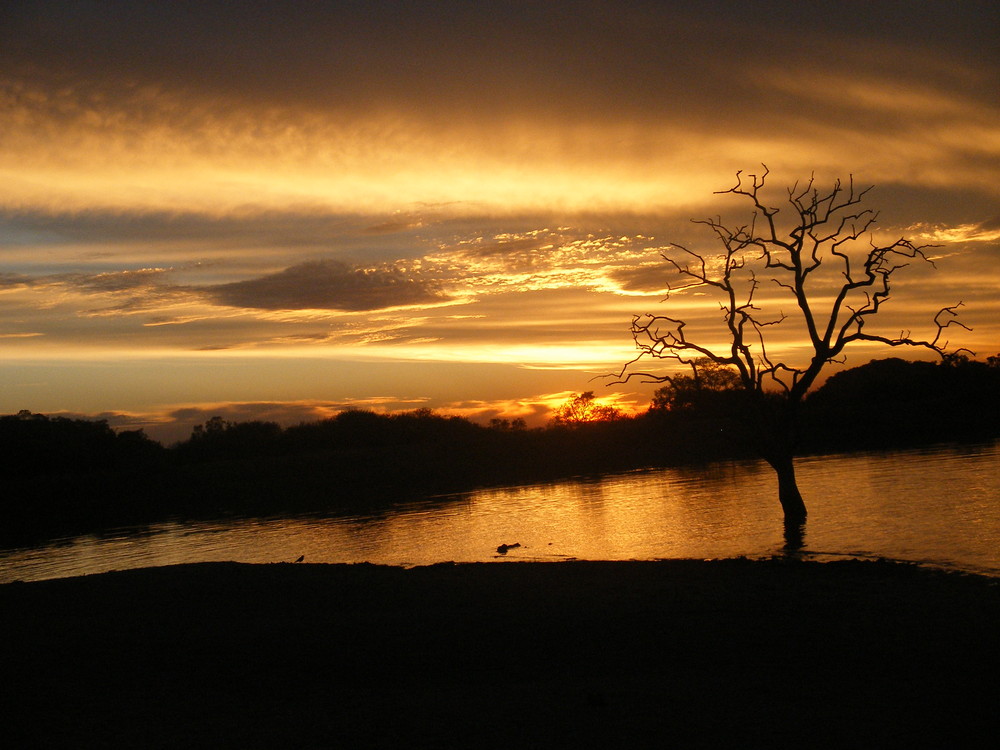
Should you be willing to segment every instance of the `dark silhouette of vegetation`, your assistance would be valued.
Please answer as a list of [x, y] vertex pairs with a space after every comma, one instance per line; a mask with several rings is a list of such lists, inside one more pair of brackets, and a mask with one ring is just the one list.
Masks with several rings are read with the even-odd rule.
[[985, 441], [1000, 435], [1000, 358], [991, 357], [985, 362], [978, 362], [962, 355], [945, 357], [940, 363], [906, 361], [896, 358], [873, 361], [865, 365], [836, 373], [820, 388], [807, 398], [802, 413], [804, 450], [815, 453], [832, 450], [900, 448], [945, 441]]
[[105, 420], [91, 420], [50, 417], [23, 410], [17, 414], [0, 417], [0, 465], [4, 476], [37, 477], [43, 475], [59, 476], [87, 471], [119, 470], [156, 463], [163, 454], [160, 444], [148, 438], [142, 430], [114, 431]]
[[[946, 328], [955, 323], [957, 305], [939, 310], [933, 319], [935, 334], [931, 339], [914, 338], [906, 331], [892, 337], [873, 331], [869, 325], [888, 299], [893, 276], [912, 261], [931, 263], [923, 247], [903, 238], [880, 246], [870, 233], [878, 212], [859, 207], [871, 187], [857, 191], [851, 179], [846, 186], [839, 181], [822, 193], [811, 178], [804, 186], [795, 185], [787, 190], [788, 219], [778, 215], [784, 210], [764, 202], [763, 190], [768, 172], [766, 166], [761, 176], [737, 174], [736, 185], [719, 193], [737, 196], [751, 203], [751, 223], [731, 228], [717, 218], [694, 222], [709, 227], [722, 250], [712, 255], [675, 245], [675, 252], [662, 255], [679, 281], [672, 291], [695, 287], [716, 295], [722, 312], [722, 347], [710, 344], [719, 334], [696, 333], [689, 339], [688, 321], [663, 315], [636, 315], [630, 328], [639, 353], [619, 374], [618, 383], [636, 377], [649, 382], [666, 382], [676, 392], [712, 392], [678, 380], [681, 376], [638, 371], [638, 363], [649, 359], [675, 361], [691, 366], [695, 385], [717, 373], [703, 364], [706, 360], [738, 377], [743, 398], [730, 400], [733, 415], [743, 424], [746, 439], [777, 473], [779, 498], [788, 528], [800, 527], [808, 514], [796, 482], [793, 460], [799, 448], [800, 406], [825, 366], [840, 359], [848, 345], [861, 342], [922, 348], [945, 356], [948, 342], [941, 340]], [[810, 346], [806, 360], [797, 363], [776, 358], [768, 344], [773, 329], [798, 325], [799, 337]], [[761, 299], [776, 289], [779, 301]]]
[[556, 410], [552, 420], [553, 425], [568, 426], [578, 426], [586, 423], [611, 421], [619, 419], [623, 416], [621, 411], [615, 407], [601, 404], [596, 399], [593, 391], [587, 391], [571, 398]]
[[0, 541], [10, 544], [23, 542], [35, 536], [49, 536], [144, 520], [148, 515], [142, 508], [151, 477], [160, 474], [167, 466], [168, 452], [141, 430], [114, 431], [105, 420], [91, 420], [51, 417], [22, 410], [19, 414], [0, 417]]
[[208, 420], [205, 424], [194, 426], [190, 439], [176, 447], [176, 451], [180, 457], [199, 462], [226, 459], [231, 459], [256, 456], [268, 453], [274, 441], [278, 439], [282, 432], [281, 426], [277, 423], [257, 420], [233, 423], [216, 416]]
[[716, 416], [733, 413], [735, 405], [735, 401], [742, 396], [741, 391], [742, 383], [736, 370], [721, 365], [707, 358], [695, 358], [691, 376], [682, 375], [674, 376], [663, 386], [656, 390], [650, 407], [652, 411], [679, 412], [694, 412], [704, 415], [712, 414]]
[[[648, 413], [611, 419], [553, 423], [545, 428], [528, 429], [522, 421], [495, 419], [487, 426], [425, 410], [396, 413], [349, 410], [329, 419], [284, 428], [270, 421], [229, 422], [217, 417], [195, 427], [188, 439], [166, 449], [139, 431], [113, 431], [105, 421], [74, 420], [25, 412], [0, 418], [0, 542], [10, 546], [53, 536], [173, 519], [266, 515], [291, 512], [378, 513], [395, 503], [474, 489], [628, 470], [753, 457], [753, 450], [733, 402], [746, 397], [725, 366], [700, 361], [692, 376], [679, 376], [656, 392]], [[958, 355], [936, 363], [884, 359], [835, 374], [801, 404], [802, 452], [825, 452], [901, 447], [953, 440], [989, 440], [1000, 436], [1000, 356], [980, 362]]]

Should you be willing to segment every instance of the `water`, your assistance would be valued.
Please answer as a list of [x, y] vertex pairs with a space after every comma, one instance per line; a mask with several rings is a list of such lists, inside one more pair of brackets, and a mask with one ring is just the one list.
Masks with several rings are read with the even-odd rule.
[[[314, 516], [230, 520], [213, 523], [166, 523], [143, 529], [124, 529], [111, 534], [58, 540], [41, 547], [0, 551], [0, 582], [52, 578], [131, 568], [204, 561], [281, 562], [303, 555], [308, 562], [364, 562], [417, 565], [446, 561], [707, 558], [742, 555], [765, 556], [780, 553], [784, 545], [782, 518], [776, 497], [776, 480], [768, 467], [755, 461], [695, 468], [654, 470], [528, 486], [480, 491], [399, 506], [377, 516], [338, 518]], [[805, 554], [821, 559], [837, 556], [882, 557], [926, 563], [1000, 576], [1000, 442], [983, 445], [805, 458], [797, 462], [799, 483], [810, 512], [805, 539]], [[498, 544], [521, 544], [503, 556], [497, 553]]]

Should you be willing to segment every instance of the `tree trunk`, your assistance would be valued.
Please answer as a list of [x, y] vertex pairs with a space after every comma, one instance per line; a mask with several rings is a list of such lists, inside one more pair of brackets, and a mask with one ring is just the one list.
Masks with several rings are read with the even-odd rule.
[[788, 454], [770, 458], [768, 462], [776, 472], [778, 480], [779, 501], [783, 510], [786, 523], [802, 524], [806, 521], [807, 513], [804, 502], [797, 486], [792, 455]]

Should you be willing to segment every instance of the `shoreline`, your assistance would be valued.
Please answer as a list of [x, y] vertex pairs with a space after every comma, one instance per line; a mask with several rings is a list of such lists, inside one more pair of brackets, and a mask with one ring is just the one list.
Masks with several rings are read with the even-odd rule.
[[[959, 563], [899, 558], [874, 553], [838, 552], [801, 550], [793, 552], [765, 552], [736, 555], [729, 557], [705, 557], [602, 559], [566, 556], [540, 557], [534, 556], [510, 557], [497, 553], [488, 559], [472, 560], [445, 560], [430, 562], [391, 562], [366, 560], [348, 561], [303, 560], [302, 565], [325, 566], [368, 566], [409, 570], [439, 566], [462, 566], [524, 564], [540, 564], [544, 565], [605, 563], [609, 564], [692, 563], [696, 562], [711, 563], [740, 560], [758, 563], [782, 562], [820, 564], [847, 562], [882, 563], [963, 576], [971, 576], [1000, 581], [1000, 569], [986, 566], [963, 565]], [[261, 561], [200, 560], [159, 565], [142, 565], [102, 569], [36, 578], [6, 578], [0, 570], [0, 587], [13, 584], [31, 584], [160, 569], [182, 569], [190, 566], [219, 565], [260, 566], [294, 564], [290, 561]]]
[[737, 742], [741, 745], [900, 746], [931, 738], [952, 741], [992, 725], [998, 695], [1000, 583], [994, 578], [881, 561], [814, 561], [733, 559], [711, 561], [446, 563], [409, 569], [365, 564], [189, 564], [0, 586], [0, 615], [9, 633], [0, 645], [9, 733], [23, 747], [143, 746], [148, 747], [479, 747], [503, 744], [567, 746], [663, 746], [664, 742]]

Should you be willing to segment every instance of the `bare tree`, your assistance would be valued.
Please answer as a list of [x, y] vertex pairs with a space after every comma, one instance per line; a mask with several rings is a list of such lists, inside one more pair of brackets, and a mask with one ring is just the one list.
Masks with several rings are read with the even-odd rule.
[[[826, 364], [841, 360], [846, 346], [859, 342], [924, 348], [944, 356], [947, 348], [944, 331], [956, 321], [958, 305], [941, 308], [933, 318], [934, 336], [926, 339], [914, 338], [908, 330], [892, 336], [873, 331], [868, 324], [889, 299], [892, 277], [912, 261], [934, 264], [925, 252], [931, 246], [919, 246], [906, 239], [878, 245], [870, 232], [879, 214], [860, 205], [871, 188], [856, 190], [852, 176], [846, 185], [839, 181], [822, 193], [812, 178], [787, 190], [788, 215], [777, 218], [781, 210], [764, 202], [763, 190], [768, 172], [766, 165], [761, 175], [737, 173], [735, 186], [717, 193], [737, 195], [752, 205], [750, 224], [729, 228], [720, 218], [694, 221], [709, 228], [722, 248], [717, 254], [704, 254], [676, 244], [663, 257], [679, 282], [667, 288], [672, 292], [695, 287], [718, 294], [722, 316], [722, 346], [710, 344], [720, 335], [697, 334], [698, 341], [689, 340], [685, 320], [664, 315], [634, 315], [631, 329], [639, 354], [618, 373], [617, 383], [640, 377], [646, 382], [671, 382], [675, 376], [639, 371], [639, 363], [650, 359], [673, 360], [690, 365], [696, 380], [706, 361], [737, 372], [743, 395], [739, 416], [761, 454], [777, 473], [780, 501], [787, 524], [803, 524], [807, 510], [797, 486], [793, 464], [798, 406]], [[780, 325], [783, 332], [798, 325], [796, 333], [812, 349], [797, 363], [777, 357], [773, 337]], [[759, 299], [772, 294], [765, 312]], [[781, 309], [782, 302], [792, 310], [787, 316]]]

